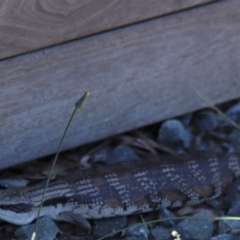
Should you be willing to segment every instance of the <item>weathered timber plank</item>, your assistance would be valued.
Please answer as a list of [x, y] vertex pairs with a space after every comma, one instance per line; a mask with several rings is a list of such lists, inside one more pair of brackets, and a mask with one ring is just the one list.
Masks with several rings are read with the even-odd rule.
[[112, 135], [197, 109], [202, 108], [204, 104], [187, 84], [188, 81], [192, 82], [198, 90], [213, 102], [217, 103], [240, 96], [240, 0], [229, 0], [165, 17], [106, 33], [6, 60], [0, 62], [0, 117], [1, 121], [0, 130], [0, 167], [4, 168], [11, 165], [55, 152], [59, 141], [75, 103], [79, 96], [87, 90], [91, 92], [90, 97], [82, 111], [78, 114], [63, 145], [65, 149]]
[[64, 42], [96, 33], [155, 17], [214, 1], [216, 0], [167, 0], [163, 1], [155, 0], [104, 0], [98, 1], [94, 0], [82, 1], [68, 1], [64, 0], [58, 1], [32, 0], [34, 1], [24, 0], [13, 1], [3, 0], [0, 3], [0, 59], [12, 56], [55, 44]]

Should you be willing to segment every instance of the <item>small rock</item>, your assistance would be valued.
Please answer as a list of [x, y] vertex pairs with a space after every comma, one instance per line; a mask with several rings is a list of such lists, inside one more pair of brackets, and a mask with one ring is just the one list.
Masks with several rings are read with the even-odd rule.
[[191, 143], [192, 139], [192, 135], [186, 130], [181, 122], [177, 120], [169, 120], [164, 122], [159, 130], [158, 137], [158, 141], [168, 147], [179, 153], [183, 153], [185, 149], [188, 149]]
[[233, 229], [235, 228], [239, 229], [240, 227], [240, 221], [238, 220], [223, 220], [219, 221], [219, 231], [217, 232], [223, 232], [223, 230], [227, 231], [224, 233], [229, 232]]
[[93, 157], [93, 161], [94, 163], [101, 162], [105, 162], [107, 158], [107, 157], [113, 150], [113, 149], [109, 147], [105, 147], [101, 149], [95, 153]]
[[224, 150], [225, 148], [227, 152], [230, 153], [234, 153], [238, 152], [236, 149], [232, 144], [233, 143], [226, 142], [222, 142], [221, 145], [223, 148]]
[[[239, 123], [240, 121], [240, 102], [237, 103], [229, 108], [225, 113], [226, 116], [231, 120], [237, 123]], [[228, 127], [232, 128], [231, 123], [228, 121], [224, 119], [223, 118], [219, 126], [220, 127]]]
[[[176, 215], [175, 215], [170, 211], [166, 208], [162, 208], [159, 212], [159, 214], [158, 218], [162, 220], [164, 219], [175, 218], [176, 218]], [[167, 220], [165, 221], [166, 220], [160, 222], [161, 224], [161, 226], [166, 227], [171, 227], [175, 225], [180, 221], [178, 220]]]
[[232, 201], [231, 207], [229, 209], [227, 213], [227, 215], [232, 216], [239, 216], [240, 214], [240, 193], [237, 193]]
[[227, 110], [226, 114], [231, 120], [235, 122], [239, 122], [240, 118], [240, 102], [238, 102]]
[[240, 239], [236, 236], [232, 234], [228, 234], [224, 233], [226, 234], [222, 234], [212, 237], [211, 240], [237, 240]]
[[231, 133], [228, 136], [228, 138], [232, 144], [233, 145], [231, 149], [229, 149], [233, 151], [231, 152], [240, 152], [240, 135], [239, 130], [235, 129], [233, 129]]
[[[37, 234], [36, 240], [54, 240], [58, 231], [58, 229], [56, 225], [52, 219], [48, 217], [43, 217], [39, 219]], [[27, 225], [21, 226], [17, 228], [14, 235], [16, 240], [22, 240], [31, 239], [33, 233], [35, 229], [35, 224], [31, 224]]]
[[139, 159], [139, 158], [131, 148], [125, 145], [120, 145], [116, 147], [115, 147], [113, 151], [107, 156], [106, 162], [109, 164], [113, 164], [119, 162], [133, 160]]
[[156, 227], [152, 229], [151, 228], [150, 234], [150, 238], [148, 239], [153, 240], [168, 240], [172, 239], [171, 235], [170, 230], [164, 228], [159, 226]]
[[195, 120], [201, 131], [211, 131], [215, 130], [218, 126], [220, 122], [219, 117], [217, 114], [211, 111], [203, 111], [199, 113], [198, 114], [195, 119]]
[[194, 141], [195, 141], [196, 150], [199, 152], [214, 152], [212, 153], [222, 152], [222, 150], [220, 146], [215, 144], [212, 144], [211, 140], [209, 140], [203, 139], [203, 136], [197, 136]]
[[126, 234], [126, 238], [123, 240], [130, 240], [134, 239], [138, 240], [136, 239], [143, 240], [148, 240], [148, 231], [145, 226], [141, 224], [136, 224], [138, 225], [135, 225], [129, 228]]
[[57, 240], [95, 240], [97, 239], [93, 236], [89, 236], [79, 237], [76, 238], [76, 236], [64, 235], [60, 235]]
[[227, 233], [228, 233], [232, 230], [231, 229], [228, 225], [226, 225], [224, 221], [220, 220], [218, 222], [217, 234], [221, 235]]
[[125, 217], [116, 217], [114, 218], [108, 218], [99, 220], [95, 220], [94, 222], [93, 231], [93, 235], [96, 236], [105, 236], [105, 235], [113, 233], [113, 235], [116, 231], [121, 230], [121, 229], [126, 227], [127, 225], [127, 218]]
[[206, 219], [199, 219], [188, 218], [184, 219], [181, 223], [177, 225], [178, 228], [179, 226], [181, 230], [178, 231], [182, 238], [182, 239], [201, 240], [208, 240], [212, 237], [213, 231], [213, 222], [211, 219], [207, 219], [210, 216], [207, 211], [202, 210], [202, 211], [199, 212], [191, 216], [193, 217], [202, 218], [206, 217]]

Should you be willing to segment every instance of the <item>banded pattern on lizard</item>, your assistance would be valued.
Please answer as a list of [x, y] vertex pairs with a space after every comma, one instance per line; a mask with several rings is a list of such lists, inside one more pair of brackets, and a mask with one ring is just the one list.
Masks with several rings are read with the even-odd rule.
[[[68, 220], [65, 216], [80, 216], [84, 219], [94, 219], [119, 216], [147, 212], [165, 207], [179, 207], [185, 204], [194, 205], [220, 196], [232, 182], [236, 178], [240, 177], [240, 155], [236, 154], [222, 154], [200, 154], [192, 156], [187, 155], [169, 156], [157, 156], [146, 159], [125, 162], [112, 165], [94, 168], [79, 172], [78, 176], [73, 176], [66, 180], [61, 180], [51, 183], [47, 191], [41, 212], [41, 216], [47, 215], [56, 220]], [[42, 185], [35, 186], [9, 189], [0, 191], [0, 219], [15, 224], [20, 225], [29, 223], [36, 218], [44, 188]]]

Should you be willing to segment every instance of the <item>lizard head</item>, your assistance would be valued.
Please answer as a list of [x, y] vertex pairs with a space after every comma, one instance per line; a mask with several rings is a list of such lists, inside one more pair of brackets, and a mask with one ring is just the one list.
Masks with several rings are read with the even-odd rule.
[[24, 195], [24, 191], [20, 188], [12, 188], [10, 189], [0, 190], [0, 219], [4, 221], [18, 225], [22, 225], [27, 224], [33, 221], [36, 217], [36, 208]]

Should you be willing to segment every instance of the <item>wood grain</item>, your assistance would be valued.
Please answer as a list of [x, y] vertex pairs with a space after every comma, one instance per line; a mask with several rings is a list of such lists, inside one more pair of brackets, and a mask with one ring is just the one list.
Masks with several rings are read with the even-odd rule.
[[240, 96], [240, 0], [229, 0], [179, 13], [121, 29], [20, 56], [0, 62], [0, 117], [1, 121], [0, 130], [0, 167], [2, 168], [55, 152], [58, 144], [76, 101], [86, 91], [90, 90], [91, 94], [84, 108], [77, 114], [62, 148], [67, 149], [89, 142], [159, 121], [174, 116], [198, 109], [206, 105], [189, 86], [188, 82], [192, 82], [199, 91], [215, 104]]
[[19, 0], [15, 1], [3, 0], [0, 3], [0, 59], [9, 57], [48, 46], [86, 36], [144, 20], [196, 6], [213, 1], [215, 0], [167, 0], [163, 1], [155, 0], [103, 0], [99, 1], [93, 0], [83, 0], [79, 1], [73, 0], [57, 0], [53, 1], [47, 0]]

